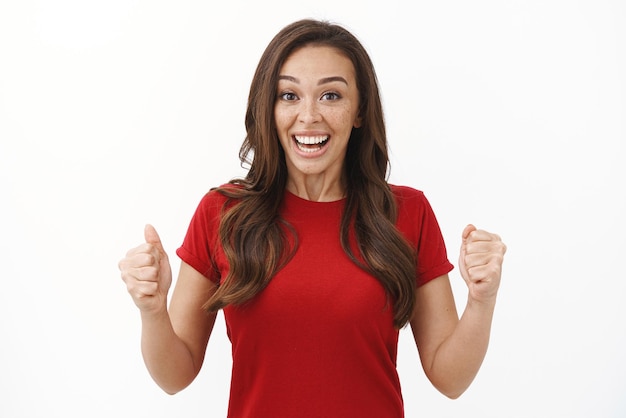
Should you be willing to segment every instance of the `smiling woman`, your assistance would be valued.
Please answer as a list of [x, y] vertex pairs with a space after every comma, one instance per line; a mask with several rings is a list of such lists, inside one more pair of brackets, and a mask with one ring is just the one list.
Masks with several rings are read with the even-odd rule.
[[331, 201], [343, 197], [346, 183], [343, 171], [343, 165], [352, 129], [360, 127], [359, 108], [359, 95], [356, 83], [354, 67], [349, 59], [337, 49], [329, 46], [313, 46], [304, 46], [292, 54], [285, 62], [280, 70], [278, 86], [278, 98], [274, 109], [277, 132], [285, 155], [289, 178], [287, 184], [287, 190], [306, 199], [320, 201]]
[[228, 416], [232, 418], [255, 417], [356, 417], [399, 418], [404, 416], [403, 398], [396, 368], [399, 329], [410, 324], [426, 375], [441, 392], [454, 399], [464, 392], [474, 378], [486, 353], [505, 247], [498, 236], [469, 225], [464, 229], [459, 268], [469, 288], [468, 304], [460, 321], [447, 274], [452, 268], [434, 212], [423, 193], [412, 188], [387, 184], [388, 153], [382, 107], [373, 65], [365, 49], [354, 36], [339, 25], [306, 19], [287, 26], [272, 39], [260, 60], [250, 90], [246, 120], [247, 135], [239, 153], [242, 161], [251, 164], [246, 176], [212, 190], [202, 198], [177, 254], [183, 261], [168, 310], [167, 299], [172, 280], [170, 263], [154, 227], [146, 226], [144, 243], [128, 252], [118, 266], [142, 318], [142, 353], [152, 377], [167, 393], [176, 393], [191, 383], [200, 371], [217, 312], [223, 310], [232, 346], [233, 368]]

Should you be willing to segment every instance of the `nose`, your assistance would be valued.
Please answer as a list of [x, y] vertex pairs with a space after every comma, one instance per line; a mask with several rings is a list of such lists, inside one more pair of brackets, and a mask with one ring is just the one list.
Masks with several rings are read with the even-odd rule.
[[308, 100], [303, 100], [301, 106], [299, 114], [299, 119], [301, 123], [308, 124], [312, 124], [321, 121], [321, 115], [318, 102], [313, 99]]

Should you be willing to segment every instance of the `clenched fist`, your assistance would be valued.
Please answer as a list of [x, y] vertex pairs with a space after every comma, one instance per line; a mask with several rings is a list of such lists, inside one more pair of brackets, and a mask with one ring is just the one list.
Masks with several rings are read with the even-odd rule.
[[482, 230], [478, 230], [474, 225], [468, 225], [464, 230], [462, 234], [462, 242], [459, 260], [459, 270], [469, 289], [469, 299], [480, 302], [494, 302], [496, 297], [500, 282], [502, 268], [503, 258], [507, 248], [498, 235]]
[[172, 275], [168, 257], [163, 248], [160, 238], [153, 226], [147, 225], [144, 231], [145, 242], [137, 247], [130, 250], [119, 263], [122, 278], [126, 285], [129, 293], [142, 313], [152, 313], [167, 309], [167, 296], [172, 280]]

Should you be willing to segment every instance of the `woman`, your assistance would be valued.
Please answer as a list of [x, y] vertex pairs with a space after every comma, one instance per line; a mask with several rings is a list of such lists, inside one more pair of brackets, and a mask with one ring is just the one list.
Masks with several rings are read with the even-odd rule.
[[289, 25], [276, 35], [262, 56], [251, 85], [246, 120], [247, 135], [240, 152], [241, 159], [251, 165], [246, 177], [210, 191], [200, 202], [178, 254], [182, 263], [168, 311], [167, 296], [172, 279], [169, 261], [154, 227], [145, 228], [145, 243], [128, 252], [120, 264], [122, 277], [142, 317], [142, 353], [151, 376], [167, 393], [176, 393], [191, 383], [200, 370], [217, 311], [223, 309], [232, 346], [233, 365], [228, 417], [403, 417], [403, 401], [395, 365], [399, 329], [410, 323], [425, 373], [436, 388], [453, 399], [461, 395], [473, 380], [486, 353], [505, 247], [498, 236], [468, 225], [463, 232], [459, 268], [469, 288], [467, 307], [459, 320], [447, 273], [452, 269], [434, 213], [423, 194], [415, 189], [387, 184], [388, 157], [383, 113], [373, 66], [364, 48], [352, 34], [336, 25], [306, 19]]

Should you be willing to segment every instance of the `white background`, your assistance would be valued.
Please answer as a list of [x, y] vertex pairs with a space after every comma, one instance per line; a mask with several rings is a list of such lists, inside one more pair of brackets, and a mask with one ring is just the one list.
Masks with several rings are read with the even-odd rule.
[[[242, 174], [236, 154], [244, 136], [243, 119], [250, 80], [260, 55], [272, 36], [286, 24], [304, 17], [324, 18], [343, 24], [362, 40], [376, 65], [385, 106], [392, 157], [391, 181], [425, 190], [440, 221], [452, 261], [456, 263], [460, 233], [467, 222], [500, 234], [509, 246], [488, 356], [473, 386], [456, 402], [442, 397], [425, 379], [408, 329], [401, 332], [399, 365], [408, 417], [622, 417], [626, 415], [626, 285], [623, 265], [625, 245], [626, 39], [626, 5], [619, 0], [527, 1], [497, 0], [416, 2], [380, 1], [228, 1], [217, 6], [208, 1], [86, 0], [29, 1], [1, 0], [0, 15], [0, 417], [225, 417], [230, 375], [230, 349], [220, 314], [200, 376], [189, 388], [172, 398], [159, 390], [146, 372], [139, 352], [140, 318], [118, 275], [117, 263], [127, 249], [141, 242], [144, 223], [156, 225], [177, 271], [176, 248], [181, 242], [195, 206], [207, 189]], [[451, 275], [459, 308], [464, 306], [466, 291], [456, 269]]]

